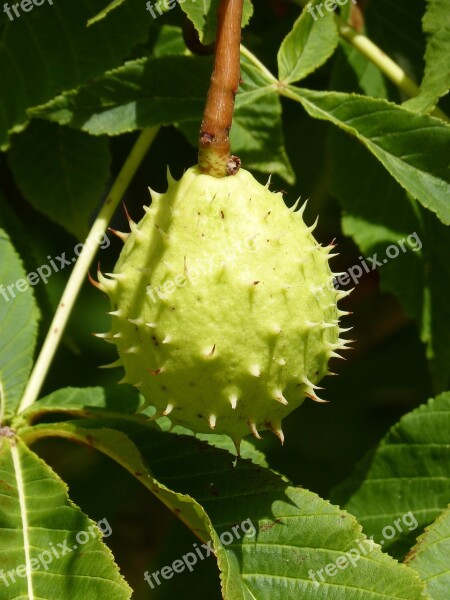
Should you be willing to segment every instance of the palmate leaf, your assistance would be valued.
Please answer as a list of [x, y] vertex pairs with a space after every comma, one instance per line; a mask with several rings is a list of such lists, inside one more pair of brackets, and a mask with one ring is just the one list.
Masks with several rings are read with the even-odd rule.
[[9, 156], [9, 163], [16, 181], [24, 196], [35, 208], [65, 228], [76, 237], [84, 240], [89, 229], [89, 218], [100, 201], [109, 177], [110, 154], [107, 139], [90, 136], [82, 132], [41, 120], [33, 120], [22, 134], [13, 136]]
[[31, 115], [73, 127], [94, 135], [115, 135], [149, 126], [161, 125], [195, 119], [200, 120], [203, 109], [213, 61], [204, 57], [164, 56], [157, 58], [142, 58], [126, 62], [123, 66], [105, 73], [97, 79], [74, 90], [59, 95], [46, 104], [29, 110]]
[[[0, 430], [0, 534], [2, 542], [0, 549], [0, 597], [4, 600], [22, 598], [32, 600], [60, 600], [64, 598], [108, 598], [112, 600], [128, 600], [131, 596], [131, 590], [121, 576], [115, 564], [111, 553], [101, 540], [101, 532], [68, 498], [66, 485], [32, 452], [9, 429]], [[107, 527], [104, 532], [110, 534]]]
[[409, 109], [423, 113], [430, 112], [435, 106], [440, 97], [448, 92], [450, 85], [450, 65], [449, 61], [450, 47], [450, 2], [446, 0], [428, 0], [426, 12], [423, 21], [423, 31], [429, 35], [425, 56], [425, 73], [421, 85], [420, 94], [404, 103]]
[[[150, 407], [144, 409], [144, 400], [132, 386], [117, 385], [106, 388], [99, 387], [85, 388], [63, 388], [43, 398], [28, 409], [24, 417], [27, 422], [35, 421], [47, 415], [63, 414], [75, 417], [89, 417], [98, 418], [102, 417], [129, 418], [145, 423], [151, 427], [152, 423], [148, 421], [148, 417], [152, 415], [154, 410]], [[264, 454], [258, 450], [247, 440], [242, 440], [241, 447], [241, 456], [261, 466], [268, 467]], [[210, 444], [233, 453], [235, 452], [235, 446], [228, 436], [213, 434], [198, 434], [199, 439], [206, 441]], [[153, 425], [155, 430], [168, 431], [171, 427], [171, 421], [166, 417], [160, 417]], [[194, 435], [191, 431], [177, 425], [172, 431], [186, 435]], [[20, 423], [23, 417], [18, 417]]]
[[448, 163], [448, 157], [450, 150], [450, 127], [438, 119], [423, 115], [417, 115], [384, 100], [344, 93], [312, 91], [289, 86], [280, 92], [299, 102], [312, 117], [328, 121], [354, 136], [367, 147], [370, 151], [384, 166], [400, 185], [424, 206], [436, 214], [444, 224], [450, 224], [450, 171]]
[[34, 349], [36, 341], [39, 313], [31, 287], [27, 284], [25, 271], [19, 257], [16, 253], [5, 231], [0, 228], [0, 376], [0, 427], [4, 419], [14, 413], [21, 398], [31, 368]]
[[425, 531], [419, 538], [416, 544], [406, 558], [405, 563], [415, 569], [419, 574], [422, 580], [425, 581], [426, 590], [432, 600], [447, 600], [450, 588], [450, 505]]
[[142, 18], [143, 7], [140, 0], [129, 0], [110, 16], [107, 23], [99, 23], [91, 28], [86, 28], [86, 21], [103, 5], [103, 0], [67, 0], [37, 7], [11, 22], [3, 12], [0, 18], [0, 88], [2, 92], [0, 100], [0, 146], [7, 147], [9, 133], [21, 130], [27, 123], [26, 109], [44, 103], [63, 90], [73, 89], [84, 81], [120, 64], [134, 45], [146, 40], [148, 33], [148, 20]]
[[[344, 483], [336, 487], [332, 495], [332, 500], [340, 504], [357, 517], [367, 535], [373, 535], [375, 540], [383, 543], [383, 547], [396, 556], [403, 555], [423, 528], [432, 522], [450, 502], [450, 393], [446, 392], [406, 415], [391, 430], [374, 451], [368, 454], [357, 467], [353, 475]], [[392, 530], [384, 528], [393, 526], [396, 519], [400, 519], [408, 513], [412, 513], [418, 525], [412, 528], [401, 523]]]
[[[198, 131], [203, 111], [212, 68], [211, 57], [163, 56], [158, 58], [146, 58], [128, 62], [123, 66], [107, 73], [97, 80], [80, 88], [57, 97], [47, 104], [29, 111], [33, 115], [63, 124], [79, 128], [94, 135], [106, 134], [113, 135], [150, 126], [176, 123], [193, 144], [197, 144]], [[246, 168], [278, 174], [289, 183], [293, 183], [294, 175], [285, 150], [281, 122], [281, 103], [271, 80], [242, 56], [241, 71], [243, 82], [237, 97], [231, 137], [233, 152], [240, 156]], [[175, 79], [178, 86], [172, 86]]]
[[[352, 237], [366, 257], [375, 257], [381, 264], [376, 267], [381, 279], [381, 290], [392, 292], [398, 296], [407, 314], [416, 320], [422, 341], [427, 345], [427, 354], [435, 390], [439, 392], [448, 388], [450, 384], [450, 331], [447, 324], [450, 320], [450, 305], [446, 299], [450, 289], [450, 267], [444, 257], [450, 242], [450, 228], [444, 226], [433, 214], [422, 209], [415, 202], [410, 200], [405, 192], [376, 159], [355, 140], [336, 130], [331, 135], [331, 147], [333, 154], [333, 166], [332, 189], [344, 210], [342, 223], [344, 233]], [[398, 254], [396, 258], [388, 258], [386, 253], [391, 244]], [[405, 251], [401, 249], [402, 240]]]
[[[104, 418], [19, 427], [20, 435], [29, 443], [43, 437], [54, 436], [81, 442], [102, 451], [124, 466], [152, 491], [202, 539], [213, 543], [221, 572], [223, 598], [227, 600], [276, 600], [288, 598], [316, 599], [322, 597], [334, 600], [385, 599], [417, 600], [426, 598], [416, 573], [397, 563], [361, 535], [359, 526], [354, 518], [310, 492], [290, 485], [271, 471], [241, 459], [233, 466], [233, 457], [227, 452], [206, 445], [195, 438], [161, 432], [148, 425], [138, 415], [115, 418], [104, 413]], [[86, 412], [91, 401], [98, 405], [102, 392], [98, 389], [86, 391], [83, 403], [84, 390], [70, 391], [72, 404], [76, 394], [78, 405]], [[336, 560], [345, 566], [345, 551], [360, 558], [344, 568], [333, 567]], [[24, 417], [38, 416], [39, 402]], [[317, 585], [308, 575], [317, 571]], [[110, 409], [115, 405], [110, 399], [105, 405]], [[62, 404], [65, 391], [61, 389], [59, 399]]]
[[[450, 228], [446, 227], [430, 212], [422, 209], [415, 201], [410, 199], [405, 191], [374, 156], [367, 150], [363, 149], [358, 141], [334, 128], [330, 133], [333, 170], [332, 181], [332, 192], [338, 199], [343, 209], [342, 224], [344, 233], [352, 237], [366, 257], [373, 257], [376, 253], [381, 265], [376, 266], [380, 278], [382, 291], [391, 291], [398, 296], [407, 314], [417, 321], [421, 339], [427, 346], [427, 354], [435, 390], [439, 392], [450, 388], [450, 330], [447, 324], [450, 320], [450, 305], [445, 299], [450, 290], [450, 266], [443, 258], [450, 243]], [[352, 48], [343, 45], [343, 50], [335, 64], [332, 85], [343, 91], [361, 91], [368, 95], [386, 97], [387, 92], [380, 73], [374, 66]], [[390, 244], [399, 250], [399, 255], [395, 258], [385, 257]], [[404, 252], [398, 244], [402, 241], [406, 242]]]
[[293, 83], [302, 79], [318, 68], [332, 55], [338, 44], [339, 36], [336, 24], [332, 13], [328, 13], [323, 17], [313, 16], [315, 8], [320, 0], [314, 0], [303, 10], [301, 15], [296, 21], [292, 30], [283, 41], [278, 52], [279, 79], [285, 84]]

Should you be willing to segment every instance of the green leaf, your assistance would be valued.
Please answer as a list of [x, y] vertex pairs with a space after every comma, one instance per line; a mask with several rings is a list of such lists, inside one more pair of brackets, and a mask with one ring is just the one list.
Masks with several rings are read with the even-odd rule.
[[25, 131], [18, 135], [13, 136], [9, 156], [9, 163], [19, 188], [26, 199], [38, 210], [65, 228], [76, 237], [84, 240], [89, 230], [89, 218], [100, 201], [109, 177], [110, 154], [107, 139], [92, 137], [85, 133], [40, 120], [33, 120]]
[[[282, 110], [280, 100], [276, 93], [271, 91], [263, 95], [257, 93], [251, 102], [252, 94], [243, 90], [242, 95], [237, 97], [236, 108], [233, 120], [233, 124], [230, 134], [231, 146], [233, 153], [239, 155], [243, 162], [244, 167], [249, 170], [256, 170], [266, 173], [272, 174], [276, 173], [291, 185], [295, 182], [295, 175], [285, 149], [282, 125]], [[255, 84], [249, 77], [249, 69], [241, 69], [248, 89]]]
[[60, 413], [78, 417], [91, 417], [95, 418], [106, 417], [129, 417], [148, 422], [148, 416], [142, 412], [144, 404], [144, 400], [134, 387], [121, 385], [106, 388], [98, 387], [77, 388], [69, 387], [58, 390], [34, 403], [25, 411], [16, 417], [14, 425], [17, 430], [23, 422], [31, 423], [50, 414], [56, 415]]
[[450, 224], [450, 170], [448, 164], [448, 157], [450, 150], [450, 127], [438, 119], [412, 113], [386, 101], [353, 94], [311, 91], [290, 86], [281, 90], [281, 93], [299, 102], [312, 117], [328, 121], [354, 136], [366, 146], [405, 190], [438, 216], [443, 223]]
[[16, 410], [22, 395], [32, 364], [33, 354], [37, 335], [39, 312], [34, 297], [32, 289], [28, 284], [22, 263], [4, 230], [0, 228], [0, 428], [4, 417], [8, 417]]
[[282, 42], [278, 54], [279, 80], [285, 84], [293, 83], [304, 78], [326, 62], [338, 45], [339, 36], [333, 13], [326, 12], [324, 17], [317, 16], [316, 7], [317, 3], [324, 4], [318, 0], [309, 3], [295, 23], [293, 28]]
[[[102, 542], [100, 529], [90, 520], [68, 499], [66, 485], [8, 429], [4, 428], [0, 432], [0, 533], [2, 541], [0, 552], [1, 567], [0, 574], [1, 597], [5, 600], [16, 598], [59, 600], [63, 598], [108, 598], [112, 600], [128, 600], [131, 596], [131, 590], [121, 576], [109, 550]], [[98, 522], [105, 534], [111, 533], [106, 521]]]
[[165, 56], [158, 58], [143, 58], [128, 62], [117, 69], [108, 72], [98, 79], [75, 90], [62, 94], [46, 104], [29, 111], [32, 115], [75, 127], [94, 135], [108, 134], [115, 135], [145, 127], [195, 119], [200, 120], [204, 106], [212, 65], [211, 59], [203, 57]]
[[[24, 422], [28, 424], [50, 415], [61, 414], [82, 417], [101, 418], [105, 417], [116, 418], [126, 418], [150, 425], [148, 418], [153, 412], [153, 408], [144, 409], [145, 401], [132, 386], [119, 385], [106, 388], [97, 387], [89, 388], [64, 388], [55, 392], [35, 403], [26, 411], [17, 416], [14, 422], [14, 426], [20, 427]], [[224, 449], [235, 455], [235, 446], [228, 436], [212, 434], [197, 434], [197, 438], [204, 441], [213, 446]], [[267, 462], [263, 453], [256, 449], [252, 443], [244, 439], [241, 444], [241, 456], [261, 466], [267, 467]], [[156, 420], [153, 429], [167, 431], [172, 427], [169, 418], [163, 417]], [[172, 431], [186, 435], [194, 435], [191, 431], [177, 425]]]
[[430, 112], [436, 105], [439, 98], [448, 92], [450, 85], [450, 65], [449, 61], [450, 49], [450, 5], [448, 0], [428, 0], [426, 12], [423, 21], [423, 30], [428, 36], [427, 46], [425, 56], [425, 73], [422, 81], [420, 95], [403, 103], [408, 109], [423, 113]]
[[450, 393], [446, 392], [404, 416], [391, 430], [378, 446], [361, 461], [350, 478], [332, 492], [332, 501], [340, 504], [358, 519], [367, 535], [373, 535], [378, 544], [383, 542], [383, 548], [396, 556], [403, 555], [411, 546], [418, 534], [437, 517], [450, 501]]
[[[217, 22], [217, 12], [220, 0], [185, 0], [179, 4], [181, 8], [192, 22], [199, 34], [200, 40], [202, 44], [207, 45], [213, 42], [216, 36]], [[248, 23], [253, 13], [253, 8], [251, 0], [244, 0], [242, 23], [243, 29]]]
[[[197, 145], [199, 126], [204, 108], [212, 66], [211, 57], [162, 56], [158, 58], [147, 58], [129, 62], [92, 83], [74, 91], [59, 96], [46, 105], [36, 108], [31, 111], [36, 116], [81, 129], [95, 135], [104, 134], [113, 135], [149, 126], [176, 123], [193, 145]], [[289, 183], [294, 183], [294, 174], [285, 150], [281, 122], [281, 103], [272, 83], [265, 74], [242, 56], [241, 69], [243, 82], [237, 97], [231, 137], [233, 152], [241, 157], [246, 168], [271, 173], [277, 173]], [[172, 86], [175, 78], [178, 86]]]
[[121, 63], [135, 44], [145, 41], [148, 34], [148, 20], [142, 17], [143, 10], [141, 0], [129, 0], [109, 18], [107, 23], [100, 23], [91, 28], [86, 28], [86, 20], [103, 5], [103, 0], [90, 0], [89, 3], [68, 1], [49, 3], [45, 2], [42, 6], [32, 5], [32, 10], [10, 22], [5, 14], [0, 24], [0, 87], [2, 91], [0, 102], [0, 145], [6, 146], [9, 132], [22, 130], [27, 121], [26, 109], [46, 102], [56, 94], [75, 87], [90, 78], [97, 76]]
[[427, 356], [431, 363], [431, 370], [435, 387], [437, 391], [449, 390], [450, 384], [450, 329], [447, 325], [450, 321], [450, 304], [448, 300], [450, 289], [450, 262], [446, 259], [450, 242], [450, 228], [445, 226], [432, 214], [426, 212], [423, 216], [424, 230], [424, 261], [423, 268], [425, 281], [424, 296], [424, 311], [422, 337], [427, 344]]
[[405, 562], [409, 566], [417, 571], [425, 584], [426, 591], [433, 600], [447, 600], [450, 587], [450, 505], [425, 531], [419, 538], [416, 545], [407, 556]]
[[[240, 454], [241, 458], [250, 460], [255, 464], [268, 469], [268, 464], [265, 455], [250, 442], [244, 439], [241, 443]], [[196, 434], [197, 439], [207, 442], [210, 445], [225, 450], [231, 454], [236, 454], [235, 446], [231, 439], [227, 435], [205, 434]], [[174, 433], [183, 433], [188, 435], [193, 433], [188, 431], [180, 431], [177, 427], [173, 428]]]
[[[441, 290], [450, 290], [450, 271], [446, 261], [442, 260], [450, 243], [450, 229], [442, 225], [433, 214], [420, 208], [372, 155], [356, 140], [334, 128], [331, 132], [331, 146], [333, 157], [332, 189], [344, 210], [342, 223], [344, 232], [353, 238], [366, 257], [373, 257], [376, 253], [382, 264], [376, 267], [381, 279], [381, 290], [393, 292], [399, 297], [407, 314], [417, 320], [421, 338], [426, 345], [435, 391], [440, 392], [450, 387], [450, 332], [447, 324], [450, 319], [450, 306]], [[333, 76], [333, 87], [339, 86], [341, 91], [360, 91], [373, 96], [386, 96], [387, 92], [380, 83], [380, 73], [353, 49], [344, 46], [345, 57], [341, 54], [335, 65]], [[405, 251], [401, 249], [397, 258], [384, 260], [388, 247], [392, 245], [400, 249], [400, 240], [406, 240]]]
[[[381, 279], [381, 290], [393, 292], [399, 297], [407, 314], [417, 321], [421, 338], [427, 345], [427, 353], [436, 391], [441, 391], [450, 387], [450, 332], [447, 324], [450, 319], [450, 305], [443, 290], [450, 290], [450, 268], [445, 258], [450, 242], [450, 229], [446, 227], [431, 213], [420, 209], [374, 157], [362, 148], [358, 142], [334, 129], [331, 138], [331, 147], [333, 155], [332, 189], [344, 210], [342, 223], [344, 233], [353, 238], [363, 253], [370, 270], [377, 270]], [[369, 259], [374, 256], [379, 264], [371, 263]], [[357, 283], [367, 276], [363, 272]], [[354, 268], [356, 272], [361, 267], [357, 264]]]
[[[425, 598], [417, 574], [381, 552], [379, 547], [364, 539], [354, 518], [310, 492], [290, 485], [277, 475], [246, 460], [238, 459], [233, 467], [233, 458], [228, 452], [207, 446], [194, 438], [161, 432], [132, 418], [107, 418], [38, 425], [20, 428], [20, 435], [29, 442], [48, 436], [63, 437], [97, 448], [124, 466], [155, 494], [204, 541], [212, 541], [222, 575], [222, 593], [225, 600], [245, 600], [269, 598], [276, 600], [283, 598], [317, 599], [321, 593], [334, 600], [358, 600], [362, 597], [377, 600], [382, 594], [385, 599], [419, 600]], [[332, 565], [346, 552], [358, 557], [354, 567], [347, 561], [347, 567], [340, 570]], [[323, 570], [328, 566], [333, 575], [329, 575]], [[312, 572], [317, 584], [310, 576]]]
[[184, 41], [182, 30], [180, 27], [169, 25], [163, 25], [160, 30], [153, 46], [153, 55], [157, 57], [173, 55], [183, 55], [186, 51], [186, 45]]

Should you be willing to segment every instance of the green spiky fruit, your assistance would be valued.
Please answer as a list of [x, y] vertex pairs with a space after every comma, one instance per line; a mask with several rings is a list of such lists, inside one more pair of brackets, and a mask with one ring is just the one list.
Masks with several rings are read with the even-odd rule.
[[316, 400], [317, 383], [327, 372], [328, 360], [344, 345], [339, 333], [337, 300], [346, 293], [335, 290], [329, 264], [331, 246], [324, 248], [316, 242], [300, 211], [287, 208], [280, 193], [274, 193], [257, 182], [250, 173], [242, 169], [234, 176], [220, 179], [203, 174], [194, 166], [176, 183], [169, 175], [169, 187], [165, 194], [152, 193], [152, 203], [138, 224], [131, 222], [131, 234], [123, 234], [125, 244], [113, 273], [108, 278], [99, 273], [100, 287], [110, 296], [112, 307], [112, 329], [104, 337], [116, 344], [120, 359], [114, 366], [123, 365], [126, 375], [124, 381], [136, 385], [147, 401], [156, 408], [155, 416], [168, 415], [172, 421], [196, 432], [227, 434], [237, 445], [245, 434], [271, 428], [282, 440], [281, 420], [309, 396]]

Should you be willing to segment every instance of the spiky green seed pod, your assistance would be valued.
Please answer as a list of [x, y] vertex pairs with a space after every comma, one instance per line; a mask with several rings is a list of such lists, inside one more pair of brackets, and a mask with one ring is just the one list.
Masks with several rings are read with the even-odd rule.
[[100, 287], [110, 296], [112, 307], [112, 329], [104, 337], [116, 344], [120, 359], [113, 366], [124, 365], [126, 382], [137, 385], [148, 403], [156, 408], [155, 416], [170, 415], [171, 421], [197, 432], [227, 434], [238, 447], [242, 437], [251, 432], [258, 438], [260, 430], [271, 429], [283, 440], [281, 421], [308, 396], [318, 401], [316, 384], [327, 372], [328, 361], [345, 343], [340, 337], [338, 299], [347, 293], [335, 290], [329, 263], [331, 246], [324, 248], [317, 243], [302, 217], [303, 208], [297, 212], [287, 208], [280, 193], [274, 193], [257, 182], [250, 173], [242, 169], [234, 176], [221, 179], [202, 174], [193, 166], [177, 183], [169, 176], [169, 186], [165, 195], [152, 192], [152, 203], [139, 223], [130, 222], [131, 229], [113, 273], [108, 278], [99, 273]]

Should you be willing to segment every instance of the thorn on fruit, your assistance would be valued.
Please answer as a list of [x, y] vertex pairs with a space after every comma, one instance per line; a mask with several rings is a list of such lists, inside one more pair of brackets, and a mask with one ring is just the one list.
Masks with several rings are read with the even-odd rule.
[[238, 396], [235, 394], [231, 394], [229, 397], [229, 399], [232, 409], [235, 410], [237, 406]]
[[301, 197], [299, 197], [294, 204], [289, 210], [293, 213], [297, 210], [299, 203], [301, 199]]
[[249, 368], [249, 372], [252, 376], [256, 377], [260, 377], [261, 375], [261, 371], [259, 366], [257, 365], [251, 365]]
[[275, 400], [280, 403], [286, 406], [288, 405], [288, 402], [281, 391], [276, 391], [274, 397]]
[[317, 389], [324, 389], [314, 384], [304, 375], [301, 379], [302, 383], [303, 383], [309, 388], [314, 390]]
[[131, 354], [138, 353], [139, 351], [139, 347], [137, 346], [132, 346], [124, 350], [122, 350], [123, 355], [124, 354]]
[[169, 242], [170, 240], [170, 238], [168, 234], [163, 230], [161, 228], [158, 224], [155, 223], [155, 226], [164, 242]]
[[261, 440], [262, 438], [258, 431], [256, 427], [256, 425], [253, 421], [249, 420], [248, 423], [250, 429], [256, 439]]
[[131, 218], [126, 207], [125, 203], [123, 201], [122, 204], [125, 214], [126, 218], [130, 224], [135, 222], [131, 219]]
[[123, 364], [121, 360], [119, 359], [111, 363], [99, 366], [99, 368], [104, 369], [108, 369], [112, 368], [123, 367]]
[[[112, 332], [107, 332], [103, 333], [92, 333], [92, 335], [100, 339], [104, 339], [106, 341], [110, 340], [111, 342], [113, 339]], [[112, 343], [114, 343], [113, 341]]]
[[275, 423], [277, 424], [272, 423], [268, 423], [268, 425], [271, 431], [277, 436], [280, 441], [283, 446], [284, 444], [284, 435], [281, 427], [281, 423]]
[[117, 237], [124, 243], [127, 241], [130, 235], [130, 233], [127, 233], [116, 230], [110, 227], [108, 227], [108, 231], [109, 231], [114, 235]]
[[127, 320], [128, 322], [137, 326], [139, 326], [143, 324], [143, 319], [139, 317], [140, 318], [131, 319], [133, 318], [127, 318]]
[[320, 398], [313, 392], [315, 391], [311, 390], [306, 392], [305, 391], [305, 395], [312, 399], [314, 401], [318, 403], [329, 403], [329, 401]]
[[213, 344], [213, 346], [205, 351], [204, 356], [207, 358], [212, 358], [215, 354], [216, 348], [216, 344]]
[[166, 416], [170, 414], [172, 411], [174, 407], [175, 406], [171, 403], [168, 403], [166, 409], [162, 412], [162, 416]]
[[107, 293], [107, 291], [104, 285], [103, 285], [99, 282], [93, 279], [89, 271], [88, 274], [88, 278], [91, 284], [98, 289], [104, 293]]

